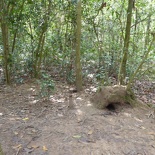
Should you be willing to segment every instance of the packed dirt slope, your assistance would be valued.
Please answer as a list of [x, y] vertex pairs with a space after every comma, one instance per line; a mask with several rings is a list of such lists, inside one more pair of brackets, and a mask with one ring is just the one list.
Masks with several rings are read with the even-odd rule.
[[[5, 155], [25, 155], [29, 154], [34, 155], [155, 155], [155, 120], [152, 115], [146, 115], [151, 113], [153, 109], [150, 109], [146, 106], [132, 108], [128, 105], [118, 105], [115, 110], [100, 110], [93, 107], [90, 99], [92, 96], [92, 87], [87, 87], [80, 93], [73, 93], [70, 90], [69, 86], [61, 84], [56, 85], [57, 89], [54, 94], [50, 96], [49, 100], [42, 99], [38, 97], [38, 85], [32, 82], [31, 82], [16, 86], [10, 87], [1, 86], [0, 91], [0, 140], [1, 146]], [[72, 97], [70, 99], [69, 97], [71, 93]], [[69, 105], [71, 102], [72, 106]]]

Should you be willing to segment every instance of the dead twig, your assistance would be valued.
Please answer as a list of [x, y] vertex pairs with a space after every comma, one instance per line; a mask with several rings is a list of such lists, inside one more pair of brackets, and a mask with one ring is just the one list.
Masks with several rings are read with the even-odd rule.
[[154, 112], [155, 111], [151, 112], [148, 114], [145, 115], [149, 118], [151, 118], [151, 116], [154, 120], [155, 116]]
[[15, 155], [18, 155], [20, 151], [20, 149], [23, 147], [19, 147]]

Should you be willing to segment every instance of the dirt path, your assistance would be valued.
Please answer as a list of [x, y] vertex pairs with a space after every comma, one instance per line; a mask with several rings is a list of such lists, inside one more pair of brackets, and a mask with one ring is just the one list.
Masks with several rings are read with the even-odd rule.
[[37, 99], [37, 93], [38, 87], [32, 83], [22, 85], [10, 88], [1, 87], [0, 92], [0, 140], [3, 150], [6, 155], [25, 155], [29, 154], [34, 155], [155, 155], [155, 119], [146, 117], [150, 110], [147, 108], [132, 108], [128, 106], [117, 107], [116, 111], [114, 112], [106, 110], [99, 110], [94, 108], [89, 101], [91, 95], [89, 93], [88, 89], [79, 94], [74, 93], [72, 101], [73, 101], [75, 105], [73, 109], [68, 108], [68, 97], [67, 87], [62, 85], [57, 85], [57, 91], [54, 95], [50, 97], [50, 101]]

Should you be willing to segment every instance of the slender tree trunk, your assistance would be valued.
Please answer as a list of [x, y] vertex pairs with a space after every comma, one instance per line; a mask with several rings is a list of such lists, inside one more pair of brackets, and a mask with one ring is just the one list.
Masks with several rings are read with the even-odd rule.
[[[15, 48], [16, 40], [18, 32], [19, 26], [20, 25], [18, 25], [15, 30], [13, 40], [12, 48], [11, 52], [13, 53]], [[25, 0], [23, 0], [22, 4], [20, 8], [21, 8], [18, 19], [17, 18], [17, 22], [19, 19], [19, 17], [20, 19], [23, 11]]]
[[76, 85], [77, 91], [81, 91], [82, 89], [82, 76], [81, 65], [80, 58], [81, 60], [80, 52], [81, 36], [81, 0], [78, 0], [77, 3], [77, 9], [76, 7], [77, 14], [76, 25], [77, 23], [76, 27], [77, 25], [76, 30]]
[[40, 71], [42, 59], [43, 59], [43, 50], [45, 39], [45, 35], [44, 33], [42, 40], [41, 48], [40, 53], [40, 57], [39, 58], [37, 68], [38, 66], [38, 73]]
[[[43, 57], [43, 50], [45, 39], [45, 34], [47, 31], [50, 17], [51, 9], [52, 2], [51, 0], [47, 0], [49, 1], [48, 7], [43, 18], [44, 23], [43, 23], [40, 31], [41, 31], [39, 38], [39, 40], [37, 48], [35, 52], [35, 60], [33, 65], [34, 69], [34, 77], [37, 78], [40, 76], [40, 70], [41, 64]], [[46, 10], [46, 7], [45, 8]]]
[[138, 11], [136, 7], [135, 9], [135, 22], [134, 29], [133, 42], [133, 54], [135, 52], [136, 48], [135, 43], [138, 41], [136, 35], [137, 31], [138, 19]]
[[[155, 38], [155, 33], [152, 33], [153, 37], [151, 42], [148, 48], [144, 54], [143, 58], [142, 59], [142, 60], [137, 68], [130, 78], [129, 82], [127, 86], [128, 91], [131, 87], [131, 85], [135, 77], [139, 71], [142, 67], [146, 60], [148, 56], [151, 51], [153, 44], [154, 46]], [[154, 53], [155, 51], [155, 50], [153, 51]]]
[[9, 84], [10, 84], [10, 70], [9, 55], [10, 57], [9, 52], [9, 36], [7, 19], [8, 13], [7, 7], [4, 0], [1, 0], [0, 3], [0, 11], [2, 14], [0, 15], [1, 27], [2, 34], [3, 46], [4, 63], [4, 67], [5, 73], [6, 83]]
[[146, 34], [144, 47], [144, 51], [146, 49], [149, 43], [150, 32], [151, 18], [151, 14], [149, 14], [147, 23]]
[[96, 36], [96, 37], [98, 44], [97, 42], [98, 52], [98, 62], [99, 60], [98, 66], [99, 64], [99, 70], [100, 68], [101, 67], [103, 63], [101, 63], [102, 59], [101, 56], [102, 58], [103, 51], [104, 51], [100, 42], [98, 31], [97, 31], [95, 23], [95, 19], [94, 18], [93, 25], [94, 32]]
[[44, 32], [42, 32], [39, 39], [38, 46], [35, 52], [35, 56], [34, 71], [34, 77], [37, 78], [39, 77], [40, 73], [40, 67], [42, 59], [42, 52], [44, 44], [44, 39], [45, 41], [44, 34], [45, 36]]
[[130, 38], [131, 22], [132, 16], [132, 12], [134, 0], [128, 0], [128, 4], [127, 17], [126, 27], [125, 36], [123, 51], [123, 56], [120, 66], [119, 74], [118, 76], [119, 82], [120, 84], [124, 84], [125, 76], [126, 78], [126, 69], [128, 54], [129, 42]]

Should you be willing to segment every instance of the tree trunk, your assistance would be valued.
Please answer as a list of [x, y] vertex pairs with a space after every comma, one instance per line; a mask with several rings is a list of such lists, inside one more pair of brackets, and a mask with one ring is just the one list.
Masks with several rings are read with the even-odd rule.
[[10, 61], [9, 55], [10, 57], [9, 52], [9, 36], [7, 19], [8, 13], [7, 7], [4, 0], [1, 0], [0, 3], [0, 12], [2, 13], [0, 17], [1, 25], [2, 36], [3, 44], [3, 50], [4, 60], [3, 58], [4, 64], [5, 76], [6, 80], [6, 84], [8, 84], [9, 86], [10, 82], [10, 64], [9, 59]]
[[[11, 52], [13, 53], [15, 48], [16, 40], [19, 28], [19, 25], [17, 25], [17, 26], [14, 33], [13, 41], [12, 48]], [[21, 7], [20, 6], [21, 9], [19, 13], [19, 17], [18, 15], [17, 19], [18, 17], [17, 21], [20, 19], [23, 11], [25, 0], [23, 0]]]
[[39, 40], [37, 48], [35, 52], [35, 58], [34, 58], [35, 60], [33, 65], [34, 69], [34, 76], [35, 78], [39, 78], [40, 74], [40, 70], [43, 57], [43, 50], [45, 39], [45, 33], [47, 32], [50, 19], [51, 8], [52, 2], [49, 0], [48, 8], [47, 9], [44, 16], [43, 15], [43, 20], [44, 22], [42, 24], [40, 32], [41, 31], [39, 38]]
[[140, 70], [147, 59], [149, 54], [151, 51], [153, 44], [154, 46], [155, 38], [155, 33], [152, 33], [153, 37], [151, 42], [148, 48], [144, 54], [143, 58], [142, 59], [142, 60], [137, 68], [130, 78], [129, 82], [127, 86], [127, 90], [130, 90], [131, 86], [132, 83], [135, 77], [139, 71]]
[[42, 51], [43, 53], [42, 49], [43, 51], [44, 42], [45, 38], [44, 40], [44, 34], [45, 36], [44, 32], [45, 31], [43, 31], [40, 36], [39, 39], [38, 46], [35, 52], [35, 56], [34, 69], [34, 77], [37, 78], [39, 77], [40, 73], [40, 67], [42, 59]]
[[123, 56], [120, 66], [119, 74], [118, 76], [119, 82], [120, 84], [124, 84], [124, 82], [126, 75], [126, 67], [128, 55], [129, 42], [130, 38], [131, 21], [132, 17], [132, 12], [134, 0], [129, 0], [128, 3], [127, 18], [126, 29], [125, 33], [125, 37], [123, 51]]
[[147, 23], [146, 34], [144, 48], [144, 50], [148, 48], [147, 47], [149, 43], [150, 32], [151, 18], [151, 14], [149, 14]]
[[80, 50], [81, 38], [81, 0], [78, 0], [77, 3], [77, 9], [76, 7], [77, 14], [76, 25], [77, 23], [76, 28], [76, 85], [77, 91], [81, 91], [82, 89], [82, 74], [81, 67], [80, 56], [81, 58], [80, 54]]

